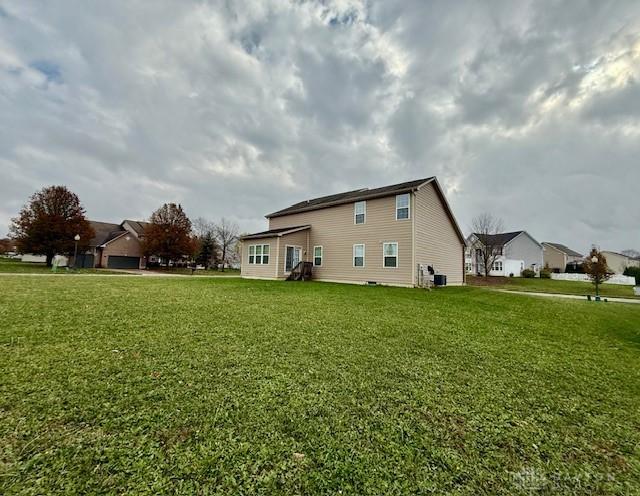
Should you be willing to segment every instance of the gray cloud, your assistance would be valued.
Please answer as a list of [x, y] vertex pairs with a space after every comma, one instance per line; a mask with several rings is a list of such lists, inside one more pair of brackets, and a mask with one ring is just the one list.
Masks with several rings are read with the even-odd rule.
[[63, 5], [31, 4], [14, 0], [0, 8], [0, 166], [4, 180], [0, 185], [0, 225], [5, 225], [34, 190], [49, 184], [66, 184], [79, 194], [91, 218], [114, 221], [127, 217], [145, 218], [164, 201], [180, 201], [192, 216], [235, 218], [245, 231], [264, 228], [264, 214], [310, 196], [437, 174], [464, 229], [476, 212], [490, 210], [503, 217], [508, 228], [529, 230], [537, 239], [559, 241], [585, 251], [593, 241], [609, 249], [640, 248], [640, 210], [636, 205], [640, 135], [640, 6], [635, 2], [489, 2], [370, 2], [351, 0], [316, 2], [253, 1], [240, 3], [159, 1], [152, 4], [67, 2]]

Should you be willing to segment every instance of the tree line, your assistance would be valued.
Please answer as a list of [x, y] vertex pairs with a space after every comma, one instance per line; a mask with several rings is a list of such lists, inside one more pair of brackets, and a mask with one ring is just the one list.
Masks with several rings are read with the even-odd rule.
[[[77, 243], [78, 253], [84, 252], [90, 247], [90, 243], [95, 233], [86, 217], [86, 212], [77, 195], [64, 186], [49, 186], [33, 194], [16, 218], [12, 219], [10, 227], [12, 242], [20, 253], [29, 253], [46, 256], [46, 264], [50, 267], [55, 255], [73, 255], [76, 245], [75, 236], [80, 235]], [[180, 204], [166, 203], [151, 214], [141, 242], [144, 255], [158, 257], [167, 265], [184, 261], [191, 261], [208, 268], [221, 266], [222, 270], [235, 259], [235, 248], [239, 234], [239, 229], [236, 223], [223, 218], [216, 223], [200, 217], [191, 222]]]

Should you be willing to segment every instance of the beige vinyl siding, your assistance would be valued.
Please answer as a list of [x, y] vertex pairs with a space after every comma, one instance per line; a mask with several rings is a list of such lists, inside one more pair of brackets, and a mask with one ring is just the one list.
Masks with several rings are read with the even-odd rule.
[[280, 239], [279, 254], [279, 261], [277, 269], [278, 273], [278, 278], [285, 278], [289, 275], [285, 271], [286, 247], [287, 245], [292, 246], [298, 246], [302, 248], [301, 261], [310, 261], [312, 255], [309, 246], [309, 234], [310, 230], [304, 230], [282, 236]]
[[554, 247], [543, 243], [543, 264], [551, 269], [558, 269], [564, 273], [566, 266], [566, 261], [565, 254]]
[[[241, 255], [241, 277], [266, 278], [276, 278], [276, 266], [277, 238], [273, 238], [266, 238], [262, 239], [246, 240], [242, 242]], [[269, 264], [249, 264], [249, 246], [254, 245], [265, 245], [269, 245]]]
[[[312, 211], [271, 218], [269, 224], [269, 229], [308, 224], [312, 226], [309, 232], [309, 239], [303, 259], [312, 262], [312, 248], [319, 245], [323, 246], [323, 266], [313, 268], [314, 279], [319, 280], [361, 283], [372, 281], [383, 284], [412, 285], [412, 220], [396, 220], [396, 204], [395, 195], [383, 198], [369, 199], [366, 203], [366, 223], [357, 225], [354, 221], [354, 203], [349, 203]], [[383, 242], [398, 242], [398, 268], [383, 268]], [[353, 244], [365, 244], [365, 268], [353, 267]], [[281, 243], [281, 252], [284, 257], [284, 244], [288, 243], [283, 236]], [[411, 209], [412, 218], [415, 212], [412, 204]], [[280, 263], [284, 268], [284, 258]]]
[[455, 285], [464, 284], [464, 245], [447, 213], [444, 205], [433, 185], [430, 183], [419, 189], [414, 195], [415, 208], [413, 210], [415, 217], [415, 263], [432, 265], [438, 273], [446, 274], [448, 284]]
[[640, 265], [638, 261], [617, 253], [608, 251], [602, 251], [602, 254], [606, 257], [608, 268], [616, 274], [622, 274], [627, 267], [636, 267]]

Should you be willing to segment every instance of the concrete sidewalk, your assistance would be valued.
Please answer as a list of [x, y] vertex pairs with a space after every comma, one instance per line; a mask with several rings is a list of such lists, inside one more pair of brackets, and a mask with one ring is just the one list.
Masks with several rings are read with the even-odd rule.
[[[548, 293], [532, 292], [512, 290], [498, 289], [494, 289], [494, 291], [524, 295], [546, 297], [552, 297], [578, 300], [587, 301], [586, 296], [580, 295], [558, 294], [552, 293]], [[625, 303], [640, 304], [640, 298], [638, 299], [602, 296], [600, 297], [604, 300], [605, 298], [608, 302], [621, 303]]]

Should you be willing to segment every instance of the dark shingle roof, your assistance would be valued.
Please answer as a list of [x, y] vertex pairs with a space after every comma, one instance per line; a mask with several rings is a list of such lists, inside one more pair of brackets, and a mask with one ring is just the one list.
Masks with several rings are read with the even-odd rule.
[[479, 240], [483, 241], [483, 239], [489, 242], [495, 246], [502, 246], [509, 242], [519, 235], [525, 231], [514, 231], [516, 232], [501, 233], [485, 235], [474, 233], [474, 234]]
[[136, 221], [127, 219], [122, 222], [127, 222], [134, 230], [138, 236], [140, 236], [144, 234], [144, 230], [150, 225], [150, 223], [141, 221]]
[[89, 221], [89, 222], [95, 233], [95, 234], [90, 243], [91, 247], [99, 246], [117, 237], [126, 231], [118, 224], [95, 221]]
[[308, 229], [312, 226], [308, 225], [305, 225], [303, 226], [294, 226], [275, 229], [260, 232], [246, 235], [241, 237], [240, 240], [255, 239], [266, 238], [282, 236], [291, 232], [295, 232]]
[[369, 199], [394, 195], [412, 191], [416, 189], [421, 185], [436, 179], [433, 177], [425, 178], [373, 189], [365, 188], [312, 199], [296, 203], [284, 209], [266, 215], [267, 218], [276, 217], [296, 213], [320, 209], [335, 205]]
[[565, 245], [557, 243], [545, 242], [547, 244], [553, 246], [553, 247], [569, 256], [576, 257], [583, 257], [583, 255], [573, 250], [572, 250]]

